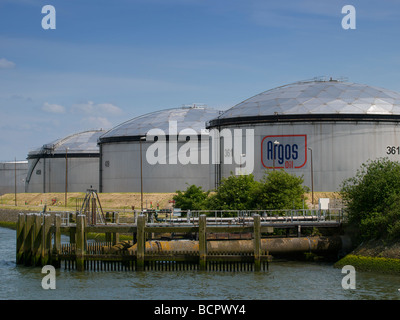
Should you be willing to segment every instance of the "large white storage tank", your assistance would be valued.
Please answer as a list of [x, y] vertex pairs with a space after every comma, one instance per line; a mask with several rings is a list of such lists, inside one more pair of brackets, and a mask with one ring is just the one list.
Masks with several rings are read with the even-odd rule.
[[195, 184], [208, 190], [210, 185], [209, 178], [208, 144], [208, 135], [205, 131], [206, 122], [218, 116], [220, 112], [214, 109], [202, 106], [185, 107], [163, 110], [150, 113], [134, 118], [112, 129], [99, 138], [101, 159], [100, 174], [100, 192], [155, 192], [160, 193], [186, 189], [188, 185]]
[[32, 193], [66, 192], [66, 188], [68, 192], [84, 192], [89, 188], [98, 188], [99, 170], [99, 148], [97, 144], [98, 138], [106, 132], [102, 130], [90, 130], [70, 135], [66, 137], [44, 145], [28, 154], [28, 170], [25, 187], [26, 192]]
[[22, 161], [12, 161], [0, 162], [0, 195], [17, 192], [18, 193], [23, 193], [25, 190], [24, 185], [25, 187], [25, 182], [28, 169], [28, 161], [24, 160]]
[[[386, 157], [392, 160], [400, 160], [400, 93], [366, 85], [339, 81], [330, 79], [298, 82], [269, 90], [254, 96], [236, 105], [208, 123], [207, 127], [221, 132], [225, 129], [231, 131], [240, 129], [245, 137], [247, 129], [254, 133], [254, 138], [247, 146], [243, 136], [243, 141], [241, 159], [225, 157], [221, 153], [221, 162], [210, 167], [211, 178], [217, 185], [221, 177], [229, 176], [231, 172], [237, 172], [238, 167], [248, 168], [259, 180], [266, 170], [283, 169], [304, 177], [305, 185], [312, 187], [311, 177], [313, 176], [314, 191], [329, 192], [337, 191], [344, 179], [354, 176], [361, 164], [371, 159]], [[216, 151], [226, 150], [228, 146], [224, 143], [224, 139], [220, 138], [221, 144]]]

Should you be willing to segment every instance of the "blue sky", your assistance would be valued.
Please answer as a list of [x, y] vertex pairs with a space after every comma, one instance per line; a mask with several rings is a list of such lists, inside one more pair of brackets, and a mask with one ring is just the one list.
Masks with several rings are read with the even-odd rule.
[[[293, 0], [276, 1], [246, 0], [91, 0], [46, 1], [24, 0], [0, 0], [0, 160], [25, 159], [30, 150], [49, 142], [83, 130], [103, 128], [109, 129], [125, 121], [148, 112], [195, 103], [199, 103], [224, 110], [254, 95], [277, 86], [318, 76], [347, 77], [349, 81], [400, 91], [400, 3], [396, 0], [371, 1]], [[49, 4], [56, 8], [56, 30], [45, 30], [41, 27], [42, 7]], [[341, 25], [343, 5], [352, 4], [356, 10], [356, 30], [344, 30]]]

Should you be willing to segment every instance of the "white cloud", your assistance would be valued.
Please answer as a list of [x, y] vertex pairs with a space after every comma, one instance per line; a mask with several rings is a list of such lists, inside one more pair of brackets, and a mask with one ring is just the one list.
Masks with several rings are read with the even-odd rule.
[[10, 69], [15, 67], [15, 63], [4, 58], [1, 58], [0, 61], [0, 69]]
[[122, 114], [122, 110], [118, 107], [110, 103], [106, 103], [96, 104], [92, 101], [88, 101], [87, 103], [75, 104], [72, 107], [72, 111], [75, 113], [80, 113], [96, 115], [118, 115]]
[[110, 115], [120, 115], [122, 112], [122, 110], [118, 107], [112, 104], [108, 103], [104, 103], [102, 104], [98, 104], [97, 107], [98, 111], [106, 113]]
[[55, 104], [51, 104], [47, 102], [45, 102], [42, 107], [42, 110], [48, 112], [52, 113], [56, 113], [60, 114], [65, 113], [65, 108], [63, 106]]
[[113, 127], [112, 123], [106, 118], [105, 117], [95, 116], [90, 116], [92, 117], [88, 117], [81, 120], [81, 123], [83, 123], [88, 127], [92, 127], [105, 129], [109, 129]]

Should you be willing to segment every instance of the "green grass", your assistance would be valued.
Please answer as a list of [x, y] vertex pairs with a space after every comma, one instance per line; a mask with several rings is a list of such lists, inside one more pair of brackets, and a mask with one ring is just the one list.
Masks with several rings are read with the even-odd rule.
[[0, 227], [8, 228], [13, 229], [15, 230], [16, 228], [16, 223], [14, 222], [0, 221]]
[[400, 259], [385, 258], [377, 257], [372, 257], [360, 256], [349, 254], [337, 262], [333, 265], [337, 268], [341, 268], [346, 265], [351, 265], [358, 271], [370, 271], [383, 273], [394, 274], [400, 274]]

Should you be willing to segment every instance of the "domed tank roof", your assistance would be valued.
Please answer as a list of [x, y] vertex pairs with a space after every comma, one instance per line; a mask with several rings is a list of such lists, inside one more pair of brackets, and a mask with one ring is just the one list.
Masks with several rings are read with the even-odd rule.
[[32, 151], [28, 153], [28, 158], [33, 158], [40, 157], [43, 155], [61, 156], [65, 156], [66, 152], [67, 152], [69, 156], [76, 155], [82, 155], [82, 156], [94, 154], [99, 154], [99, 148], [97, 142], [99, 137], [107, 131], [103, 130], [91, 130], [89, 131], [79, 132], [43, 145], [42, 147]]
[[191, 106], [189, 107], [173, 108], [149, 113], [141, 116], [136, 117], [121, 124], [110, 130], [99, 138], [99, 143], [115, 141], [134, 141], [147, 134], [150, 129], [162, 129], [167, 135], [169, 130], [169, 121], [177, 121], [177, 131], [178, 133], [183, 129], [189, 128], [195, 130], [199, 135], [202, 129], [205, 129], [206, 122], [217, 117], [220, 113], [220, 111], [202, 106]]
[[389, 116], [400, 115], [400, 93], [381, 88], [374, 87], [366, 85], [340, 81], [331, 79], [329, 80], [317, 80], [298, 82], [286, 85], [269, 90], [256, 95], [240, 103], [229, 109], [219, 116], [215, 121], [211, 121], [211, 125], [227, 123], [236, 119], [240, 122], [246, 122], [246, 119], [253, 121], [260, 120], [266, 120], [270, 117], [274, 117], [282, 119], [303, 119], [352, 118], [348, 115], [354, 115], [357, 119], [377, 117], [375, 115]]

